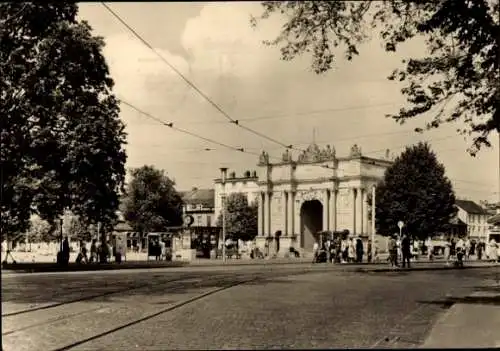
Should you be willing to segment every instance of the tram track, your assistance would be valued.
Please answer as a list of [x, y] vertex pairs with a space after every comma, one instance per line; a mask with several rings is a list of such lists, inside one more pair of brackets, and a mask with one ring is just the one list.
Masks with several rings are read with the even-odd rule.
[[[6, 314], [2, 316], [4, 327], [10, 317], [28, 318], [23, 321], [35, 319], [41, 315], [36, 316], [32, 313], [43, 310], [52, 310], [57, 311], [57, 307], [66, 306], [80, 302], [97, 300], [102, 297], [113, 295], [124, 295], [125, 299], [130, 300], [130, 292], [143, 289], [148, 289], [141, 294], [159, 296], [158, 293], [165, 292], [165, 296], [181, 294], [193, 289], [206, 290], [189, 298], [178, 301], [162, 301], [150, 303], [148, 308], [140, 313], [140, 307], [135, 306], [136, 311], [131, 311], [130, 316], [116, 320], [115, 327], [102, 331], [98, 329], [94, 331], [90, 331], [79, 340], [67, 340], [68, 344], [53, 350], [66, 350], [100, 338], [126, 328], [148, 320], [160, 315], [165, 314], [209, 296], [252, 281], [274, 279], [278, 277], [303, 274], [317, 270], [303, 267], [302, 268], [284, 271], [271, 269], [265, 273], [261, 271], [244, 272], [223, 272], [207, 275], [205, 271], [188, 274], [178, 278], [161, 281], [154, 280], [147, 283], [83, 297], [49, 305]], [[103, 303], [95, 308], [89, 308], [76, 312], [70, 308], [66, 313], [49, 318], [42, 321], [31, 323], [3, 332], [1, 336], [7, 336], [17, 338], [24, 333], [30, 333], [29, 329], [50, 328], [58, 328], [62, 321], [66, 321], [71, 324], [71, 321], [80, 318], [87, 319], [89, 313], [95, 314], [104, 310], [111, 315], [122, 310], [128, 310], [127, 302], [120, 301], [119, 296], [116, 305]], [[152, 306], [161, 304], [169, 304], [159, 310]], [[78, 304], [76, 309], [84, 307]], [[194, 279], [201, 279], [196, 282], [191, 281]], [[47, 316], [41, 316], [42, 320]]]
[[[153, 280], [153, 282], [149, 282], [140, 284], [139, 285], [127, 286], [120, 289], [108, 291], [96, 294], [89, 295], [76, 298], [65, 301], [58, 302], [47, 305], [31, 308], [25, 309], [18, 311], [2, 314], [2, 318], [16, 316], [43, 310], [51, 309], [80, 302], [89, 301], [104, 297], [125, 293], [157, 285]], [[163, 281], [159, 284], [168, 284], [196, 278], [205, 277], [206, 275], [201, 272]], [[211, 277], [211, 279], [216, 278], [223, 276], [227, 276], [227, 273], [221, 273]]]
[[[132, 291], [149, 288], [148, 294], [165, 291], [168, 295], [170, 286], [176, 283], [189, 282], [195, 279], [203, 279], [205, 284], [213, 284], [213, 282], [230, 277], [231, 275], [227, 273], [222, 273], [215, 275], [209, 276], [199, 273], [174, 279], [170, 279], [157, 284], [142, 284], [137, 286], [116, 290], [72, 300], [41, 307], [20, 311], [2, 316], [4, 327], [9, 321], [3, 318], [14, 317], [21, 315], [27, 315], [41, 310], [54, 309], [58, 307], [66, 306], [86, 301], [87, 302], [112, 295], [126, 294]], [[89, 313], [97, 313], [102, 310], [111, 308], [103, 302], [99, 307], [87, 309], [79, 312], [72, 312], [53, 317], [45, 320], [2, 332], [2, 336], [5, 336], [35, 328], [41, 326], [57, 323], [67, 319], [68, 320], [83, 316]], [[250, 280], [258, 279], [258, 277], [254, 277]]]
[[259, 277], [253, 277], [241, 280], [227, 284], [221, 287], [218, 287], [179, 302], [153, 313], [147, 315], [141, 318], [136, 319], [111, 329], [77, 341], [52, 350], [53, 351], [65, 351], [106, 336], [127, 328], [149, 320], [156, 317], [176, 310], [182, 307], [196, 302], [202, 299], [221, 292], [259, 279]]

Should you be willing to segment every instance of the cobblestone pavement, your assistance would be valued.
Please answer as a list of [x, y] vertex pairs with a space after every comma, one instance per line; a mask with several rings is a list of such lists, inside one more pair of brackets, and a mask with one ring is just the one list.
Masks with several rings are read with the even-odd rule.
[[2, 350], [58, 350], [73, 344], [75, 350], [130, 350], [270, 348], [416, 347], [423, 341], [437, 317], [450, 306], [442, 300], [450, 295], [459, 296], [467, 294], [484, 280], [493, 278], [491, 269], [481, 269], [454, 271], [393, 272], [375, 275], [322, 266], [310, 267], [293, 266], [289, 267], [258, 267], [242, 269], [224, 267], [218, 270], [136, 271], [121, 271], [119, 275], [103, 272], [60, 274], [15, 275], [2, 279]]

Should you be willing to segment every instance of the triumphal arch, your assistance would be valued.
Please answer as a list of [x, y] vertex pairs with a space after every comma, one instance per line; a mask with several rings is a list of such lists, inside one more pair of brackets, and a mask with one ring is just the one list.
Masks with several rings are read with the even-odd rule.
[[288, 252], [290, 246], [303, 251], [311, 251], [317, 233], [323, 231], [339, 231], [347, 229], [352, 234], [366, 237], [372, 233], [367, 198], [373, 186], [381, 180], [387, 167], [392, 163], [388, 157], [381, 159], [364, 156], [357, 145], [353, 145], [347, 157], [337, 157], [335, 149], [328, 146], [322, 150], [313, 142], [295, 161], [287, 149], [279, 162], [271, 162], [267, 153], [263, 152], [259, 158], [258, 234], [256, 241], [257, 246], [264, 248], [274, 245], [276, 233], [281, 231], [280, 242], [280, 253]]

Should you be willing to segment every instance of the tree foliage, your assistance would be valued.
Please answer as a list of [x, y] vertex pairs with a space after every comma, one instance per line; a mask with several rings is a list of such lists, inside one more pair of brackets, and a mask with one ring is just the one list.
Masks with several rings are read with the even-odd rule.
[[[257, 236], [258, 224], [258, 207], [256, 203], [249, 204], [247, 196], [242, 193], [234, 193], [227, 196], [225, 209], [226, 213], [226, 235], [236, 240], [239, 239], [245, 241], [253, 240]], [[217, 226], [222, 227], [222, 212], [217, 219]]]
[[166, 226], [176, 226], [182, 224], [182, 198], [175, 188], [175, 182], [165, 175], [163, 170], [159, 170], [151, 166], [145, 166], [131, 170], [132, 179], [126, 187], [126, 193], [123, 206], [124, 210], [124, 217], [136, 231], [143, 233], [159, 231], [164, 231]]
[[38, 217], [36, 217], [31, 219], [30, 223], [30, 227], [28, 231], [28, 237], [30, 242], [50, 242], [56, 239], [52, 234], [54, 233], [55, 229], [47, 222]]
[[[266, 44], [280, 46], [282, 59], [291, 60], [300, 55], [307, 53], [312, 54], [312, 67], [318, 75], [332, 69], [335, 59], [335, 48], [342, 47], [348, 60], [359, 54], [358, 49], [360, 44], [370, 39], [372, 31], [378, 31], [387, 51], [396, 51], [399, 44], [418, 36], [426, 38], [427, 56], [403, 61], [403, 68], [394, 70], [389, 79], [404, 82], [406, 86], [401, 91], [409, 103], [410, 108], [401, 108], [398, 114], [388, 116], [401, 123], [432, 110], [437, 112], [432, 121], [425, 125], [425, 129], [437, 128], [444, 122], [463, 121], [466, 127], [456, 129], [460, 133], [472, 135], [473, 139], [469, 152], [474, 156], [482, 146], [491, 146], [488, 137], [492, 130], [500, 131], [500, 75], [498, 55], [499, 51], [500, 31], [499, 15], [500, 9], [498, 0], [435, 0], [426, 2], [416, 1], [286, 1], [282, 2], [266, 1], [262, 3], [264, 10], [259, 19], [265, 19], [274, 13], [282, 13], [287, 19], [278, 37]], [[257, 19], [252, 17], [252, 24], [257, 25]], [[417, 128], [418, 133], [424, 128]]]
[[77, 21], [77, 5], [73, 3], [33, 3], [12, 2], [0, 4], [0, 81], [2, 102], [0, 106], [1, 124], [2, 198], [2, 233], [15, 233], [27, 228], [31, 212], [53, 224], [67, 209], [88, 221], [100, 221], [109, 226], [113, 223], [118, 203], [118, 194], [124, 183], [126, 154], [123, 148], [125, 141], [124, 126], [118, 115], [118, 103], [111, 91], [113, 84], [102, 51], [104, 44], [103, 39], [92, 35], [90, 26], [84, 21]]
[[445, 175], [445, 168], [439, 162], [427, 143], [421, 143], [406, 149], [385, 172], [384, 179], [376, 188], [376, 224], [377, 232], [383, 235], [390, 235], [394, 233], [399, 233], [398, 220], [405, 223], [404, 231], [417, 238], [424, 239], [432, 235], [448, 230], [450, 221], [456, 214], [455, 197], [451, 182]]

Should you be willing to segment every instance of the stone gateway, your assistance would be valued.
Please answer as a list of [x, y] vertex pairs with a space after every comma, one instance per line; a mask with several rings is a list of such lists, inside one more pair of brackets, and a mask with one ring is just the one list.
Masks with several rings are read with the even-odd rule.
[[288, 151], [284, 153], [281, 162], [272, 164], [264, 151], [259, 161], [258, 184], [258, 235], [256, 239], [257, 246], [263, 249], [268, 245], [271, 253], [276, 252], [272, 249], [275, 242], [274, 233], [281, 231], [279, 256], [285, 254], [292, 247], [303, 252], [311, 252], [318, 232], [347, 230], [352, 234], [366, 237], [371, 234], [371, 221], [369, 217], [367, 197], [371, 192], [372, 186], [377, 184], [383, 178], [385, 170], [392, 162], [387, 159], [379, 159], [363, 156], [359, 146], [354, 145], [349, 156], [341, 158], [336, 158], [335, 149], [328, 146], [322, 150], [313, 142], [298, 158], [295, 162]]

